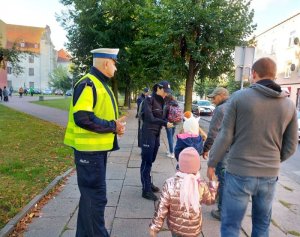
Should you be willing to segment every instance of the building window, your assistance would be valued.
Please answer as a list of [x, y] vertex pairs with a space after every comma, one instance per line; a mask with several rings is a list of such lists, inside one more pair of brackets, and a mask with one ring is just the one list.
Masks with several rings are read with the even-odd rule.
[[290, 32], [290, 33], [288, 45], [288, 47], [294, 47], [294, 39], [296, 36], [296, 31], [294, 31]]
[[25, 42], [21, 42], [20, 45], [20, 47], [24, 48], [25, 46]]
[[33, 55], [29, 55], [29, 63], [34, 63], [34, 56]]
[[277, 40], [275, 39], [273, 39], [271, 47], [271, 52], [269, 53], [274, 54], [276, 53], [277, 44]]
[[12, 68], [11, 67], [7, 67], [7, 74], [12, 74]]
[[29, 68], [29, 76], [34, 76], [34, 68]]

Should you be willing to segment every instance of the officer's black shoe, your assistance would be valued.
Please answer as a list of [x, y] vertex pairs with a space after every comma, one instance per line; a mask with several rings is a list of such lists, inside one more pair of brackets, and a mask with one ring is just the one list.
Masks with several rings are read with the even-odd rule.
[[156, 193], [154, 192], [158, 192], [161, 190], [159, 188], [152, 183], [151, 186], [151, 187], [152, 192]]
[[142, 197], [149, 200], [156, 201], [158, 200], [157, 196], [152, 192], [144, 192], [143, 190]]

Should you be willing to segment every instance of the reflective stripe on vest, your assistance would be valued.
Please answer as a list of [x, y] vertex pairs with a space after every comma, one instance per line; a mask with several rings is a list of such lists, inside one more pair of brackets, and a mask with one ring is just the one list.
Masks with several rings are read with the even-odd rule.
[[[69, 118], [65, 136], [64, 141], [65, 144], [74, 148], [79, 151], [108, 151], [112, 149], [114, 141], [115, 135], [114, 133], [97, 133], [89, 131], [80, 127], [75, 124], [73, 114], [73, 102], [71, 101], [70, 107]], [[91, 74], [87, 74], [77, 82], [77, 84], [88, 77], [90, 79], [91, 79], [95, 87], [97, 96], [97, 100], [93, 111], [95, 115], [99, 118], [110, 121], [115, 120], [118, 116], [118, 110], [117, 105], [116, 107], [116, 115], [114, 109], [112, 100], [114, 100], [115, 105], [117, 104], [112, 92], [108, 86], [105, 88], [103, 84], [96, 77]], [[84, 101], [81, 95], [76, 103], [82, 103], [79, 101]], [[106, 89], [110, 90], [111, 94], [113, 98], [111, 99], [111, 97]]]

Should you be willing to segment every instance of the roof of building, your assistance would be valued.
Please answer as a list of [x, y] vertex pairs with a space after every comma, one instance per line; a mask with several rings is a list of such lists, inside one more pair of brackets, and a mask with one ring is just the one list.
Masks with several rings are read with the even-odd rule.
[[50, 31], [49, 25], [44, 28], [40, 27], [24, 26], [18, 25], [6, 24], [6, 36], [7, 42], [6, 46], [7, 48], [11, 48], [12, 47], [14, 43], [19, 43], [20, 50], [33, 52], [34, 53], [40, 53], [40, 43], [43, 36], [48, 29]]
[[61, 49], [58, 51], [58, 55], [57, 62], [69, 62], [71, 59], [71, 55], [63, 49]]

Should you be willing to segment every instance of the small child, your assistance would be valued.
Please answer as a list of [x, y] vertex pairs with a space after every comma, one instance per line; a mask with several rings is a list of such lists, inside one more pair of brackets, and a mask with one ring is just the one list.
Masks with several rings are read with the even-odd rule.
[[196, 118], [191, 114], [190, 116], [186, 111], [184, 114], [183, 133], [179, 133], [177, 136], [177, 140], [174, 152], [176, 160], [178, 161], [178, 158], [179, 154], [184, 148], [189, 147], [193, 147], [198, 151], [199, 155], [202, 154], [203, 148], [203, 140], [202, 136], [199, 135], [199, 118], [201, 117]]
[[179, 169], [174, 176], [166, 180], [163, 187], [158, 206], [150, 225], [149, 232], [151, 237], [156, 237], [163, 225], [165, 219], [167, 216], [167, 223], [168, 227], [171, 232], [173, 237], [187, 236], [192, 237], [197, 237], [200, 235], [202, 228], [202, 215], [201, 204], [211, 205], [215, 203], [216, 194], [217, 192], [216, 181], [210, 181], [208, 185], [204, 180], [200, 179], [200, 156], [196, 149], [192, 147], [187, 147], [179, 155]]

